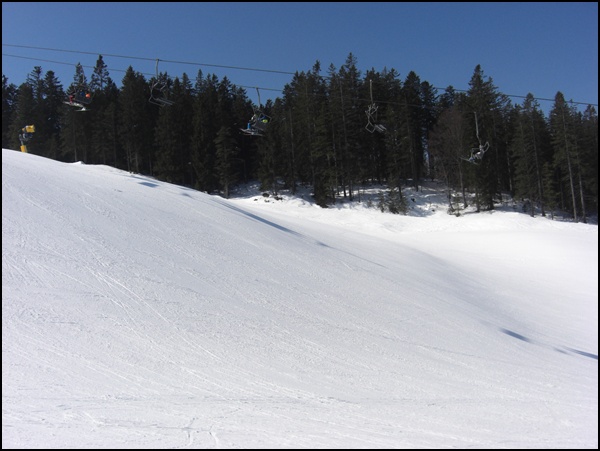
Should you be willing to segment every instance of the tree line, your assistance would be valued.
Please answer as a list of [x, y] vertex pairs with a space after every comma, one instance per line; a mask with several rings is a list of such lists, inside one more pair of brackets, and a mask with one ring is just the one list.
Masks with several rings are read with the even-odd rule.
[[[592, 104], [581, 113], [558, 91], [548, 118], [530, 93], [521, 104], [513, 104], [494, 84], [479, 65], [475, 67], [468, 90], [460, 93], [450, 85], [441, 93], [411, 70], [403, 80], [395, 69], [358, 71], [356, 58], [350, 53], [340, 68], [330, 65], [324, 73], [318, 60], [310, 70], [295, 73], [278, 98], [257, 106], [249, 99], [246, 91], [229, 80], [199, 71], [193, 81], [185, 74], [173, 78], [164, 72], [148, 79], [129, 66], [118, 89], [100, 54], [89, 80], [78, 63], [72, 83], [65, 90], [53, 72], [36, 66], [18, 88], [2, 75], [2, 148], [19, 149], [19, 129], [33, 123], [37, 131], [27, 146], [30, 153], [66, 162], [82, 161], [87, 164], [103, 164], [227, 197], [235, 184], [258, 179], [264, 191], [295, 190], [300, 186], [310, 186], [316, 202], [325, 208], [340, 198], [360, 199], [362, 189], [374, 183], [386, 186], [380, 207], [399, 214], [407, 209], [401, 187], [410, 185], [417, 189], [426, 177], [447, 183], [449, 211], [458, 212], [472, 202], [478, 210], [491, 210], [504, 193], [524, 202], [530, 214], [552, 215], [556, 211], [568, 212], [574, 220], [585, 222], [598, 213], [598, 117]], [[66, 94], [84, 83], [94, 98], [89, 111], [82, 112], [65, 105]], [[258, 109], [272, 118], [263, 137], [249, 136], [240, 131]], [[149, 102], [153, 87], [159, 85], [170, 106], [160, 107]], [[467, 161], [471, 150], [484, 142], [490, 148], [476, 165]]]

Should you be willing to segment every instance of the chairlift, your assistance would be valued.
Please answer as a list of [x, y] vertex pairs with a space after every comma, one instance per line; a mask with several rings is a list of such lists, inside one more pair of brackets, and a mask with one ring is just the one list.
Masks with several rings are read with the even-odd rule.
[[166, 75], [159, 74], [158, 70], [159, 58], [156, 61], [156, 77], [150, 88], [150, 95], [149, 102], [156, 105], [163, 107], [164, 106], [171, 106], [175, 104], [175, 102], [166, 98], [166, 94], [168, 86], [166, 79]]
[[387, 131], [386, 127], [381, 124], [376, 123], [377, 121], [377, 112], [378, 106], [374, 103], [373, 99], [372, 88], [372, 80], [369, 80], [370, 84], [370, 90], [371, 104], [367, 108], [365, 112], [367, 116], [368, 121], [365, 129], [371, 133], [375, 131], [382, 133]]
[[75, 111], [86, 111], [88, 110], [87, 106], [91, 103], [93, 99], [93, 95], [87, 84], [86, 85], [83, 73], [79, 82], [71, 86], [67, 93], [67, 99], [63, 103], [69, 106], [74, 107], [79, 109]]
[[262, 136], [266, 130], [272, 118], [262, 111], [261, 106], [259, 89], [256, 88], [258, 96], [258, 108], [253, 107], [253, 115], [249, 121], [245, 129], [239, 129], [244, 133], [253, 136]]
[[477, 114], [478, 113], [474, 112], [475, 118], [476, 130], [476, 134], [479, 144], [478, 148], [472, 148], [470, 151], [470, 158], [463, 158], [464, 160], [469, 162], [473, 164], [478, 164], [477, 161], [482, 159], [484, 155], [489, 148], [489, 142], [482, 144], [479, 134], [478, 123], [477, 118]]
[[68, 95], [68, 100], [63, 102], [65, 104], [72, 107], [79, 108], [75, 111], [89, 111], [88, 107], [87, 106], [90, 102], [88, 101], [85, 103], [81, 101], [75, 100], [75, 95], [71, 94]]

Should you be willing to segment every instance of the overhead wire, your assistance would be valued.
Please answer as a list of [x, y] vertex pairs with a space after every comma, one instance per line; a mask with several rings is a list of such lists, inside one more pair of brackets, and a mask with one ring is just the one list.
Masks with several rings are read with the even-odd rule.
[[[104, 57], [110, 57], [126, 59], [131, 59], [156, 62], [157, 58], [142, 57], [136, 56], [112, 54], [105, 53], [41, 47], [10, 44], [3, 44], [1, 46], [20, 48], [48, 51], [94, 55], [101, 55]], [[222, 65], [185, 61], [170, 60], [161, 58], [160, 61], [165, 63], [200, 66], [239, 70], [290, 75], [295, 75], [299, 72], [294, 72], [277, 70], [254, 68], [238, 66]], [[73, 65], [69, 63], [12, 55], [3, 53], [2, 55], [12, 57], [43, 61], [58, 64]], [[587, 105], [598, 106], [598, 104], [587, 102], [581, 102], [570, 100], [569, 103], [577, 105]], [[500, 93], [508, 98], [519, 98], [524, 99], [529, 96]], [[534, 97], [534, 100], [543, 101], [553, 101], [556, 99], [538, 97]], [[268, 90], [281, 92], [281, 89], [267, 88], [258, 88], [262, 90]], [[444, 91], [448, 88], [443, 88], [432, 86], [433, 89]], [[123, 70], [109, 68], [110, 71], [127, 72]], [[452, 88], [458, 92], [467, 92], [469, 91]], [[236, 85], [245, 88], [257, 88], [254, 86], [250, 87], [248, 86]], [[154, 76], [154, 74], [143, 74], [149, 76]], [[94, 66], [81, 66], [89, 68]]]
[[[68, 62], [52, 60], [40, 58], [36, 58], [17, 55], [2, 53], [2, 56], [6, 56], [11, 57], [36, 61], [47, 62], [47, 63], [64, 65], [71, 66], [75, 66], [75, 64]], [[126, 73], [128, 70], [120, 69], [116, 69], [112, 67], [106, 67], [111, 72], [119, 72]], [[265, 90], [281, 92], [281, 89], [269, 88], [260, 87], [261, 90]], [[85, 65], [81, 64], [81, 67], [94, 70], [95, 66]], [[141, 74], [150, 77], [157, 75], [154, 73], [148, 73], [138, 72]], [[237, 85], [236, 86], [244, 88], [253, 89], [257, 87], [251, 86]], [[160, 59], [161, 62], [168, 62], [170, 61]], [[99, 54], [103, 56], [109, 56], [110, 55]], [[154, 58], [153, 61], [157, 61]]]
[[[174, 60], [169, 60], [160, 58], [161, 63], [162, 62], [177, 64], [202, 66], [211, 67], [240, 70], [260, 72], [275, 73], [289, 75], [294, 75], [294, 72], [266, 69], [251, 68], [247, 67], [222, 65]], [[99, 52], [95, 52], [79, 51], [59, 49], [16, 45], [3, 43], [2, 46], [25, 48], [49, 51], [75, 53], [93, 55], [103, 55], [101, 56], [129, 59], [133, 59], [149, 61], [156, 61], [156, 58], [111, 54]]]

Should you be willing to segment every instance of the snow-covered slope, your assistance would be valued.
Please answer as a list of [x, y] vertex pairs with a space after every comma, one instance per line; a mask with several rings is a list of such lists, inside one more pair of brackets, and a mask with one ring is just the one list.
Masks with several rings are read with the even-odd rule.
[[598, 448], [598, 226], [558, 222], [506, 211], [450, 217], [433, 199], [435, 190], [414, 193], [413, 214], [399, 217], [356, 205], [325, 210], [297, 199], [269, 202], [250, 196], [228, 200], [107, 167], [62, 163], [6, 149], [2, 150], [2, 448], [78, 447], [305, 448], [414, 448], [437, 447], [522, 448]]

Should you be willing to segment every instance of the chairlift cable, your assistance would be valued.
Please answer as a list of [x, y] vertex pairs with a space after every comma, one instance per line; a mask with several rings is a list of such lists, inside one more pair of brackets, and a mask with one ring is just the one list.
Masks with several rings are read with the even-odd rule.
[[[60, 52], [94, 55], [99, 55], [118, 58], [151, 61], [157, 60], [154, 58], [122, 55], [97, 52], [80, 51], [42, 47], [8, 44], [3, 43], [2, 46]], [[284, 74], [287, 75], [296, 75], [297, 71], [293, 72], [267, 69], [253, 68], [238, 66], [219, 65], [186, 61], [170, 60], [163, 59], [163, 62], [175, 64], [181, 64], [212, 67], [260, 72]], [[15, 57], [20, 58], [57, 63], [58, 64], [72, 64], [70, 63], [64, 63], [36, 58], [31, 58], [7, 54], [3, 53], [3, 56]], [[577, 102], [572, 100], [567, 103], [578, 105], [589, 105], [598, 107], [598, 104], [587, 102]], [[526, 98], [528, 96], [499, 93], [510, 98]], [[534, 97], [534, 100], [543, 101], [556, 101], [552, 98], [548, 98]], [[433, 89], [444, 91], [446, 88], [432, 86]], [[468, 90], [453, 89], [457, 92], [468, 92]], [[110, 70], [123, 72], [123, 70], [115, 69]], [[382, 101], [381, 103], [391, 103]], [[319, 77], [326, 78], [324, 75]], [[262, 88], [267, 89], [272, 90], [269, 88]]]

